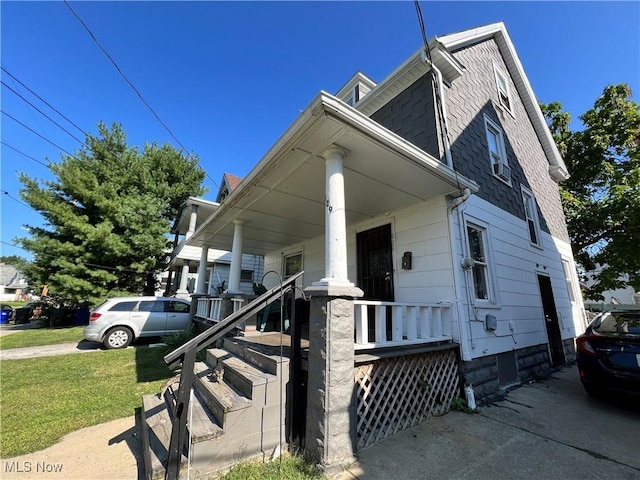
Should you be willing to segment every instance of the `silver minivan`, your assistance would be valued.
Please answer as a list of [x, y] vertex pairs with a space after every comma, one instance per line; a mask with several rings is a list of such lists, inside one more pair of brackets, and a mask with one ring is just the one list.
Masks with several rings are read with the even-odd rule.
[[109, 299], [91, 311], [89, 325], [84, 328], [84, 339], [103, 343], [107, 349], [126, 348], [135, 338], [146, 337], [163, 336], [187, 330], [190, 325], [190, 301], [182, 299], [167, 297], [119, 297]]

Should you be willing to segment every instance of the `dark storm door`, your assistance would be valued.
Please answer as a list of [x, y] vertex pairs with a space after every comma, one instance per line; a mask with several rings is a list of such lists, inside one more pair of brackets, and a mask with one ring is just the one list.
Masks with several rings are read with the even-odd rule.
[[551, 365], [556, 366], [565, 363], [565, 358], [558, 317], [550, 279], [549, 277], [542, 275], [538, 275], [538, 279], [543, 307], [543, 311], [545, 319], [545, 323], [551, 357]]
[[357, 233], [357, 277], [358, 285], [363, 291], [365, 300], [394, 301], [393, 269], [392, 238], [391, 225], [387, 224], [373, 229]]

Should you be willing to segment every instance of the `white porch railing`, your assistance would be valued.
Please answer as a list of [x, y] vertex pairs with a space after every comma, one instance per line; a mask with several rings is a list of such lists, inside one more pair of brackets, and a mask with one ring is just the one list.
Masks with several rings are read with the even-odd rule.
[[[221, 315], [223, 298], [219, 297], [202, 297], [197, 299], [196, 316], [209, 321], [216, 322], [222, 320]], [[244, 306], [245, 302], [245, 298], [231, 298], [232, 306], [232, 313], [236, 312]]]
[[[429, 343], [452, 340], [451, 333], [451, 303], [422, 304], [360, 300], [355, 300], [355, 350]], [[388, 323], [388, 311], [391, 317]], [[374, 341], [369, 340], [371, 335]], [[373, 318], [369, 319], [372, 312]]]

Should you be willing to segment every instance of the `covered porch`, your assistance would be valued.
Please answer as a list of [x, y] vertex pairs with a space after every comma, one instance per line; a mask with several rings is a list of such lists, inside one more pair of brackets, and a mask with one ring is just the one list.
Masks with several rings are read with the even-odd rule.
[[[209, 249], [231, 250], [231, 267], [228, 288], [221, 297], [196, 297], [195, 316], [209, 325], [219, 322], [251, 300], [241, 293], [239, 287], [241, 256], [245, 254], [265, 255], [264, 285], [271, 289], [297, 272], [288, 269], [292, 264], [305, 273], [295, 281], [291, 296], [308, 302], [308, 358], [306, 451], [326, 467], [347, 462], [359, 443], [348, 419], [360, 415], [370, 419], [361, 425], [368, 438], [378, 438], [416, 421], [425, 411], [417, 412], [408, 422], [404, 413], [398, 415], [396, 423], [374, 427], [376, 409], [383, 408], [390, 391], [378, 389], [378, 385], [389, 385], [391, 368], [378, 375], [376, 363], [403, 356], [407, 371], [417, 371], [421, 381], [440, 369], [425, 354], [443, 349], [448, 352], [443, 365], [456, 366], [452, 330], [458, 313], [448, 297], [426, 302], [423, 294], [397, 301], [392, 297], [381, 298], [360, 281], [360, 260], [347, 253], [355, 249], [351, 232], [356, 226], [383, 219], [396, 211], [435, 201], [441, 217], [446, 217], [446, 199], [459, 197], [477, 189], [475, 183], [459, 175], [442, 161], [431, 156], [338, 99], [322, 91], [236, 188], [187, 240], [186, 244], [202, 248], [203, 258]], [[397, 385], [407, 405], [425, 394], [411, 385]], [[352, 400], [357, 377], [362, 379], [360, 405], [379, 405], [373, 410], [359, 411]], [[357, 356], [373, 365], [363, 377], [356, 373]], [[454, 367], [444, 367], [449, 390], [457, 380]], [[378, 268], [378, 284], [391, 276], [396, 266], [391, 262], [386, 273]], [[300, 252], [300, 261], [287, 263], [287, 253]], [[417, 354], [421, 368], [407, 362]], [[432, 401], [442, 400], [441, 396], [431, 393]], [[379, 390], [374, 403], [370, 394]], [[375, 251], [370, 256], [375, 264]]]

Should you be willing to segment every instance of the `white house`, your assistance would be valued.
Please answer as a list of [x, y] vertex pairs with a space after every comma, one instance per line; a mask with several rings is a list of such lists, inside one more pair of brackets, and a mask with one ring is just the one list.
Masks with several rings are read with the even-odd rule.
[[[431, 40], [378, 83], [358, 71], [336, 95], [320, 91], [253, 169], [187, 238], [185, 244], [206, 250], [232, 250], [231, 278], [237, 278], [242, 268], [241, 255], [264, 255], [265, 271], [278, 272], [263, 281], [269, 288], [301, 270], [296, 297], [310, 299], [307, 361], [302, 363], [304, 399], [286, 398], [306, 414], [302, 430], [304, 448], [316, 461], [327, 466], [345, 463], [356, 450], [423, 420], [429, 414], [445, 413], [464, 385], [472, 385], [479, 401], [487, 401], [502, 390], [574, 359], [574, 337], [585, 328], [584, 308], [557, 185], [569, 176], [505, 26], [497, 23]], [[195, 315], [211, 319], [203, 297]], [[219, 455], [213, 444], [201, 454]], [[229, 345], [229, 357], [242, 351]]]

